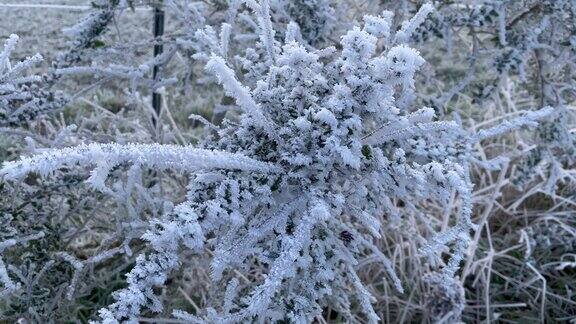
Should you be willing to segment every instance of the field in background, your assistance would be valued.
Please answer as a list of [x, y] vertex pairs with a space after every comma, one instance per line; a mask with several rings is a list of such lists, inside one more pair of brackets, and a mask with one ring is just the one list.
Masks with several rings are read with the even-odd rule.
[[[12, 34], [17, 34], [20, 38], [20, 44], [13, 53], [13, 59], [19, 59], [39, 53], [45, 57], [47, 62], [52, 60], [57, 52], [63, 51], [66, 47], [67, 39], [62, 29], [72, 26], [87, 13], [86, 8], [90, 7], [91, 0], [0, 0], [0, 7], [0, 29], [0, 39], [5, 39]], [[151, 33], [151, 26], [152, 16], [149, 9], [134, 12], [126, 11], [123, 17], [116, 22], [117, 30], [120, 34], [135, 31], [146, 33]]]

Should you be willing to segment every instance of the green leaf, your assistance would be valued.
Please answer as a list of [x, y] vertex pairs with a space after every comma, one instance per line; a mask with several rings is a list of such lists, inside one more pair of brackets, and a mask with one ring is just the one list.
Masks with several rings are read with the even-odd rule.
[[96, 49], [99, 48], [105, 47], [106, 45], [103, 41], [99, 40], [94, 40], [92, 43], [92, 48]]
[[364, 156], [366, 159], [370, 159], [372, 158], [372, 154], [371, 149], [369, 145], [363, 145], [361, 151]]

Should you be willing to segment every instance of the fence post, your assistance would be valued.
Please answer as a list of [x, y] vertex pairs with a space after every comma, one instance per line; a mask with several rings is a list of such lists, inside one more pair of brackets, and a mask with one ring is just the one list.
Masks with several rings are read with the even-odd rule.
[[[155, 6], [154, 13], [154, 22], [153, 29], [155, 42], [153, 54], [155, 58], [163, 53], [163, 45], [161, 39], [164, 33], [165, 19], [165, 13], [160, 4]], [[159, 115], [161, 110], [162, 101], [161, 94], [153, 92], [152, 97], [152, 106], [155, 112]], [[160, 72], [160, 68], [157, 64], [153, 68], [153, 79], [158, 81]], [[155, 125], [156, 123], [155, 117], [153, 121]]]

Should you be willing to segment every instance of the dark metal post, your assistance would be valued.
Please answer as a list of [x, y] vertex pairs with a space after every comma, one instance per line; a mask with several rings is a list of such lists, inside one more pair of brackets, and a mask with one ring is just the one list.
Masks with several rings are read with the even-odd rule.
[[[157, 42], [154, 46], [154, 57], [161, 55], [163, 51], [163, 45], [161, 39], [164, 33], [165, 19], [165, 13], [160, 7], [161, 3], [155, 6], [154, 13], [154, 34], [155, 42]], [[156, 113], [160, 114], [161, 109], [161, 105], [162, 99], [160, 93], [153, 92], [152, 97], [152, 106]], [[153, 68], [153, 79], [158, 80], [159, 76], [160, 68], [157, 64]], [[154, 119], [154, 123], [156, 122]]]

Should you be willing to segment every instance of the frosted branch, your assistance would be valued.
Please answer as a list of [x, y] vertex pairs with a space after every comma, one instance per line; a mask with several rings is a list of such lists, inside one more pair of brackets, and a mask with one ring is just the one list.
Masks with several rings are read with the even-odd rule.
[[498, 125], [484, 130], [480, 130], [472, 139], [477, 142], [491, 137], [495, 137], [518, 129], [522, 127], [529, 126], [536, 126], [538, 121], [551, 115], [554, 109], [550, 107], [546, 107], [539, 110], [525, 113], [523, 116], [515, 118], [511, 120], [502, 122]]
[[268, 172], [275, 172], [279, 170], [268, 163], [260, 162], [240, 154], [194, 148], [189, 146], [185, 146], [154, 144], [129, 144], [125, 145], [113, 144], [98, 144], [97, 143], [55, 150], [50, 150], [31, 157], [22, 158], [18, 161], [6, 162], [0, 170], [0, 174], [8, 179], [20, 179], [32, 172], [36, 172], [44, 176], [48, 175], [65, 166], [71, 167], [77, 165], [88, 166], [97, 165], [97, 171], [92, 174], [90, 181], [93, 185], [101, 183], [101, 179], [105, 179], [112, 168], [123, 163], [138, 164], [159, 170], [170, 170], [185, 172], [191, 172], [201, 170], [223, 169], [249, 171]]

